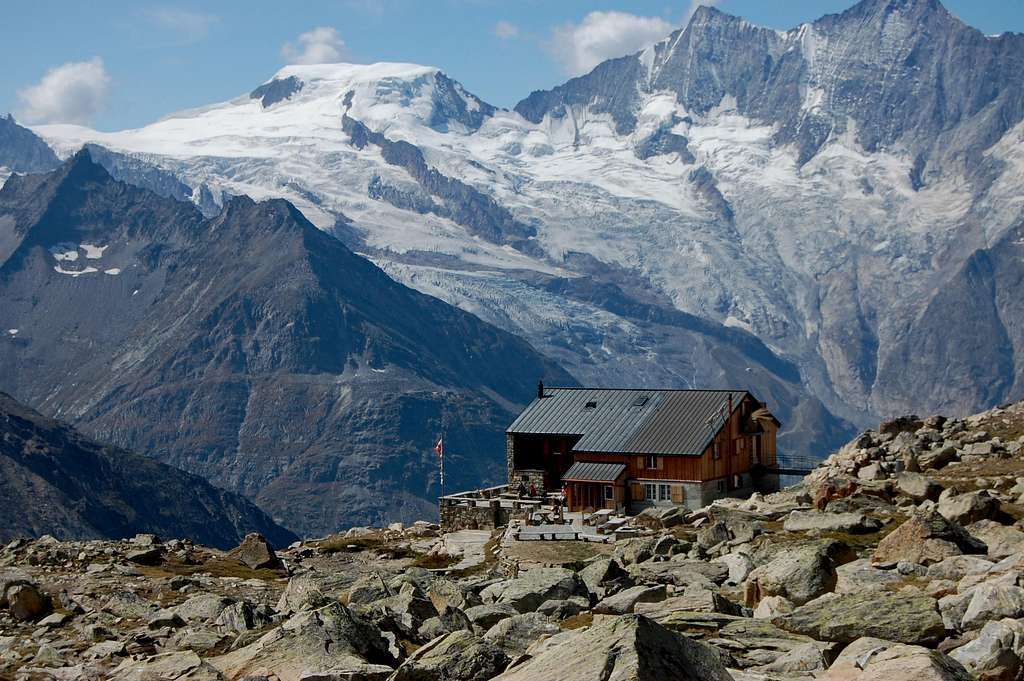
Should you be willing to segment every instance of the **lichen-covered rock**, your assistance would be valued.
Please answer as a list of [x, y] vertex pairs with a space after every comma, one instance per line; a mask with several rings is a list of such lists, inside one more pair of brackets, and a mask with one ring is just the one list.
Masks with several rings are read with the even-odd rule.
[[292, 613], [304, 610], [318, 609], [328, 604], [332, 600], [322, 590], [320, 581], [315, 574], [307, 573], [290, 578], [277, 603], [277, 611], [284, 613]]
[[545, 636], [551, 636], [561, 631], [559, 626], [539, 613], [528, 613], [514, 616], [500, 621], [487, 631], [483, 638], [501, 648], [509, 657], [513, 659], [522, 654], [533, 644]]
[[588, 588], [575, 572], [562, 568], [536, 568], [522, 573], [518, 578], [491, 585], [481, 592], [481, 598], [486, 602], [508, 603], [517, 609], [520, 613], [533, 612], [544, 602], [548, 600], [564, 599], [576, 596], [588, 597], [589, 593]]
[[864, 594], [828, 594], [796, 608], [793, 612], [773, 618], [772, 622], [784, 630], [809, 636], [818, 640], [848, 643], [862, 637], [874, 637], [914, 645], [934, 645], [945, 636], [945, 628], [935, 599], [918, 595], [888, 594], [875, 592]]
[[486, 681], [498, 675], [508, 664], [509, 658], [499, 647], [468, 632], [460, 630], [436, 639], [418, 649], [395, 671], [388, 681]]
[[389, 650], [388, 642], [377, 629], [357, 616], [339, 603], [333, 603], [319, 610], [302, 612], [292, 617], [251, 644], [208, 661], [221, 672], [231, 678], [244, 678], [248, 675], [273, 673], [282, 679], [299, 679], [302, 675], [366, 664], [394, 666], [395, 659]]

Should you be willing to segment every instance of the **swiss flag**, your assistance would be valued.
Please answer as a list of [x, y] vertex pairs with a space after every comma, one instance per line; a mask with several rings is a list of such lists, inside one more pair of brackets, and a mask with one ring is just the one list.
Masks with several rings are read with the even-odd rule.
[[434, 448], [435, 453], [440, 457], [443, 457], [444, 453], [443, 435], [437, 442]]

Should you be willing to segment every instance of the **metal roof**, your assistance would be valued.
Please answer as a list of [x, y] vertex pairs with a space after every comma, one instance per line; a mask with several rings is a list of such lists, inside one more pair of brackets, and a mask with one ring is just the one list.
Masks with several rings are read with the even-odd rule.
[[701, 455], [722, 424], [715, 419], [727, 406], [731, 395], [734, 410], [747, 393], [741, 390], [664, 390], [565, 388], [545, 388], [543, 399], [534, 399], [506, 431], [517, 434], [576, 435], [581, 436], [572, 449], [576, 452]]
[[605, 463], [580, 461], [574, 463], [562, 477], [562, 481], [585, 482], [614, 482], [621, 476], [626, 469], [626, 465], [621, 463]]

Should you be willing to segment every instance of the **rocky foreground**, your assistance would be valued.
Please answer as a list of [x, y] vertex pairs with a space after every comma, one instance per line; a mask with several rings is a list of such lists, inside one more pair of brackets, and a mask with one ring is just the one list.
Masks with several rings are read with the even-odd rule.
[[459, 680], [778, 680], [1010, 680], [1024, 678], [1024, 408], [1024, 403], [962, 419], [904, 417], [863, 434], [832, 456], [799, 485], [766, 497], [723, 501], [693, 514], [670, 509], [636, 518], [646, 535], [612, 545], [512, 541], [502, 532], [441, 534], [427, 522], [381, 529], [362, 528], [275, 552], [256, 534], [228, 553], [144, 534], [125, 541], [12, 541], [0, 553], [0, 677], [14, 679], [102, 679]]

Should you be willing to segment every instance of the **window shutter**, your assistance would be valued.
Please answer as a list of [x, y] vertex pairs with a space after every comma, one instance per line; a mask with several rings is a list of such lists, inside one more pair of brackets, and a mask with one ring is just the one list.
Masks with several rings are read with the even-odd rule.
[[685, 488], [681, 485], [672, 485], [672, 502], [675, 503], [680, 503], [680, 504], [685, 502]]
[[644, 499], [644, 492], [643, 488], [641, 484], [636, 482], [632, 482], [630, 486], [631, 492], [631, 496], [632, 500], [638, 501]]
[[663, 470], [664, 466], [664, 457], [657, 457], [656, 460], [656, 466], [657, 470]]

